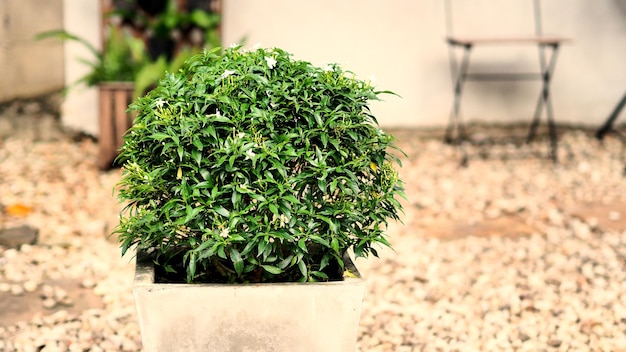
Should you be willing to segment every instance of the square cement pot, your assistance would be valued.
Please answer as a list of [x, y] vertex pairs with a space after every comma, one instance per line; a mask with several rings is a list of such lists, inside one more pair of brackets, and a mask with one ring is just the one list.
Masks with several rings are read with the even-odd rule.
[[155, 283], [155, 269], [150, 260], [140, 254], [137, 257], [137, 264], [133, 290], [136, 304], [144, 352], [163, 351], [217, 351], [221, 352], [238, 351], [262, 352], [267, 351], [339, 352], [355, 350], [357, 333], [365, 290], [365, 282], [348, 256], [344, 259], [345, 265], [356, 277], [347, 277], [342, 281], [318, 283], [230, 284], [187, 284]]

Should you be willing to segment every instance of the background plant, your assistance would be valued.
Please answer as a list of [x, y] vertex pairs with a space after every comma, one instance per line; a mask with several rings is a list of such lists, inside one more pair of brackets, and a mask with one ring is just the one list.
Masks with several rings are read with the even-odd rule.
[[111, 28], [107, 28], [105, 50], [100, 51], [96, 48], [87, 40], [75, 34], [62, 30], [54, 30], [43, 32], [34, 37], [38, 40], [49, 38], [54, 38], [78, 42], [88, 49], [92, 56], [91, 58], [79, 58], [78, 60], [92, 69], [88, 73], [72, 84], [84, 84], [88, 86], [94, 86], [102, 82], [123, 81], [133, 81], [137, 74], [149, 60], [147, 56], [143, 40], [139, 39], [124, 31]]
[[[133, 82], [135, 86], [135, 97], [142, 95], [162, 78], [166, 72], [176, 72], [188, 58], [206, 48], [212, 48], [219, 45], [219, 31], [220, 17], [217, 13], [196, 8], [188, 12], [180, 8], [175, 0], [162, 1], [163, 8], [151, 15], [142, 10], [137, 1], [128, 0], [115, 3], [120, 7], [105, 15], [107, 22], [104, 47], [100, 51], [87, 40], [75, 34], [60, 30], [53, 30], [40, 33], [34, 39], [39, 40], [52, 37], [58, 39], [78, 42], [90, 51], [91, 56], [87, 58], [79, 58], [78, 60], [92, 69], [86, 74], [71, 85], [84, 84], [88, 86], [95, 86], [104, 82]], [[152, 36], [170, 41], [171, 48], [151, 48], [150, 44]], [[192, 42], [190, 38], [195, 30], [201, 33], [201, 42]], [[157, 49], [170, 49], [164, 53]], [[144, 2], [149, 5], [155, 2]]]
[[245, 51], [233, 46], [220, 55], [218, 50], [207, 51], [188, 60], [177, 73], [167, 75], [154, 90], [130, 106], [138, 114], [134, 125], [127, 133], [120, 157], [124, 164], [119, 197], [128, 202], [117, 229], [123, 253], [133, 246], [153, 251], [154, 261], [168, 272], [184, 266], [188, 282], [211, 281], [216, 282], [317, 281], [341, 279], [344, 254], [351, 248], [357, 258], [377, 253], [372, 244], [390, 245], [382, 232], [389, 219], [397, 219], [401, 206], [396, 198], [404, 192], [394, 166], [400, 162], [388, 149], [393, 148], [392, 137], [381, 130], [368, 107], [368, 101], [378, 99], [379, 91], [334, 64], [323, 69], [293, 58], [281, 49], [261, 49]]

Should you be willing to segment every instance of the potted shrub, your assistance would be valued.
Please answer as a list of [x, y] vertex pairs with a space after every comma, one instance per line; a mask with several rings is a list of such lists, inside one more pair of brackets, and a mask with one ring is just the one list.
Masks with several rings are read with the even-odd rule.
[[347, 253], [360, 257], [376, 254], [375, 244], [389, 245], [383, 231], [388, 219], [397, 219], [401, 207], [397, 197], [404, 194], [395, 166], [400, 162], [390, 149], [394, 139], [380, 129], [367, 104], [383, 93], [334, 64], [323, 69], [295, 59], [281, 49], [258, 49], [248, 52], [237, 46], [222, 51], [212, 49], [189, 59], [177, 73], [166, 75], [156, 88], [129, 106], [137, 116], [120, 152], [122, 167], [119, 196], [127, 205], [114, 232], [120, 242], [122, 254], [135, 247], [138, 253], [134, 292], [145, 351], [199, 350], [230, 351], [353, 351], [365, 286]]

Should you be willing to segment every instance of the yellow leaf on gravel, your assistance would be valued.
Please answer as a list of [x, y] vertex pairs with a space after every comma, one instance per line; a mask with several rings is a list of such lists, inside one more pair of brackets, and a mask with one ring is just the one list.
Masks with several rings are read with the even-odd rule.
[[17, 203], [15, 204], [9, 205], [5, 207], [5, 212], [9, 215], [19, 217], [24, 217], [29, 215], [33, 210], [33, 208], [22, 204]]

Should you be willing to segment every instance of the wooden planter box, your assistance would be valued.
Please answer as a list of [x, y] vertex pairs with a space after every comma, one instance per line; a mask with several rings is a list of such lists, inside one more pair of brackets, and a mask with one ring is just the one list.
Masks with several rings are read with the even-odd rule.
[[355, 352], [358, 327], [366, 285], [348, 255], [344, 260], [346, 268], [357, 275], [341, 281], [317, 283], [210, 284], [189, 284], [155, 283], [155, 270], [152, 262], [139, 251], [134, 284], [134, 294], [144, 352], [199, 351], [216, 351], [225, 352], [244, 351], [267, 352]]
[[108, 170], [112, 165], [114, 160], [118, 154], [119, 149], [123, 143], [123, 135], [132, 125], [134, 117], [126, 111], [129, 105], [133, 100], [134, 86], [133, 82], [108, 82], [99, 84], [99, 127], [100, 133], [98, 142], [99, 150], [97, 165], [101, 170]]

